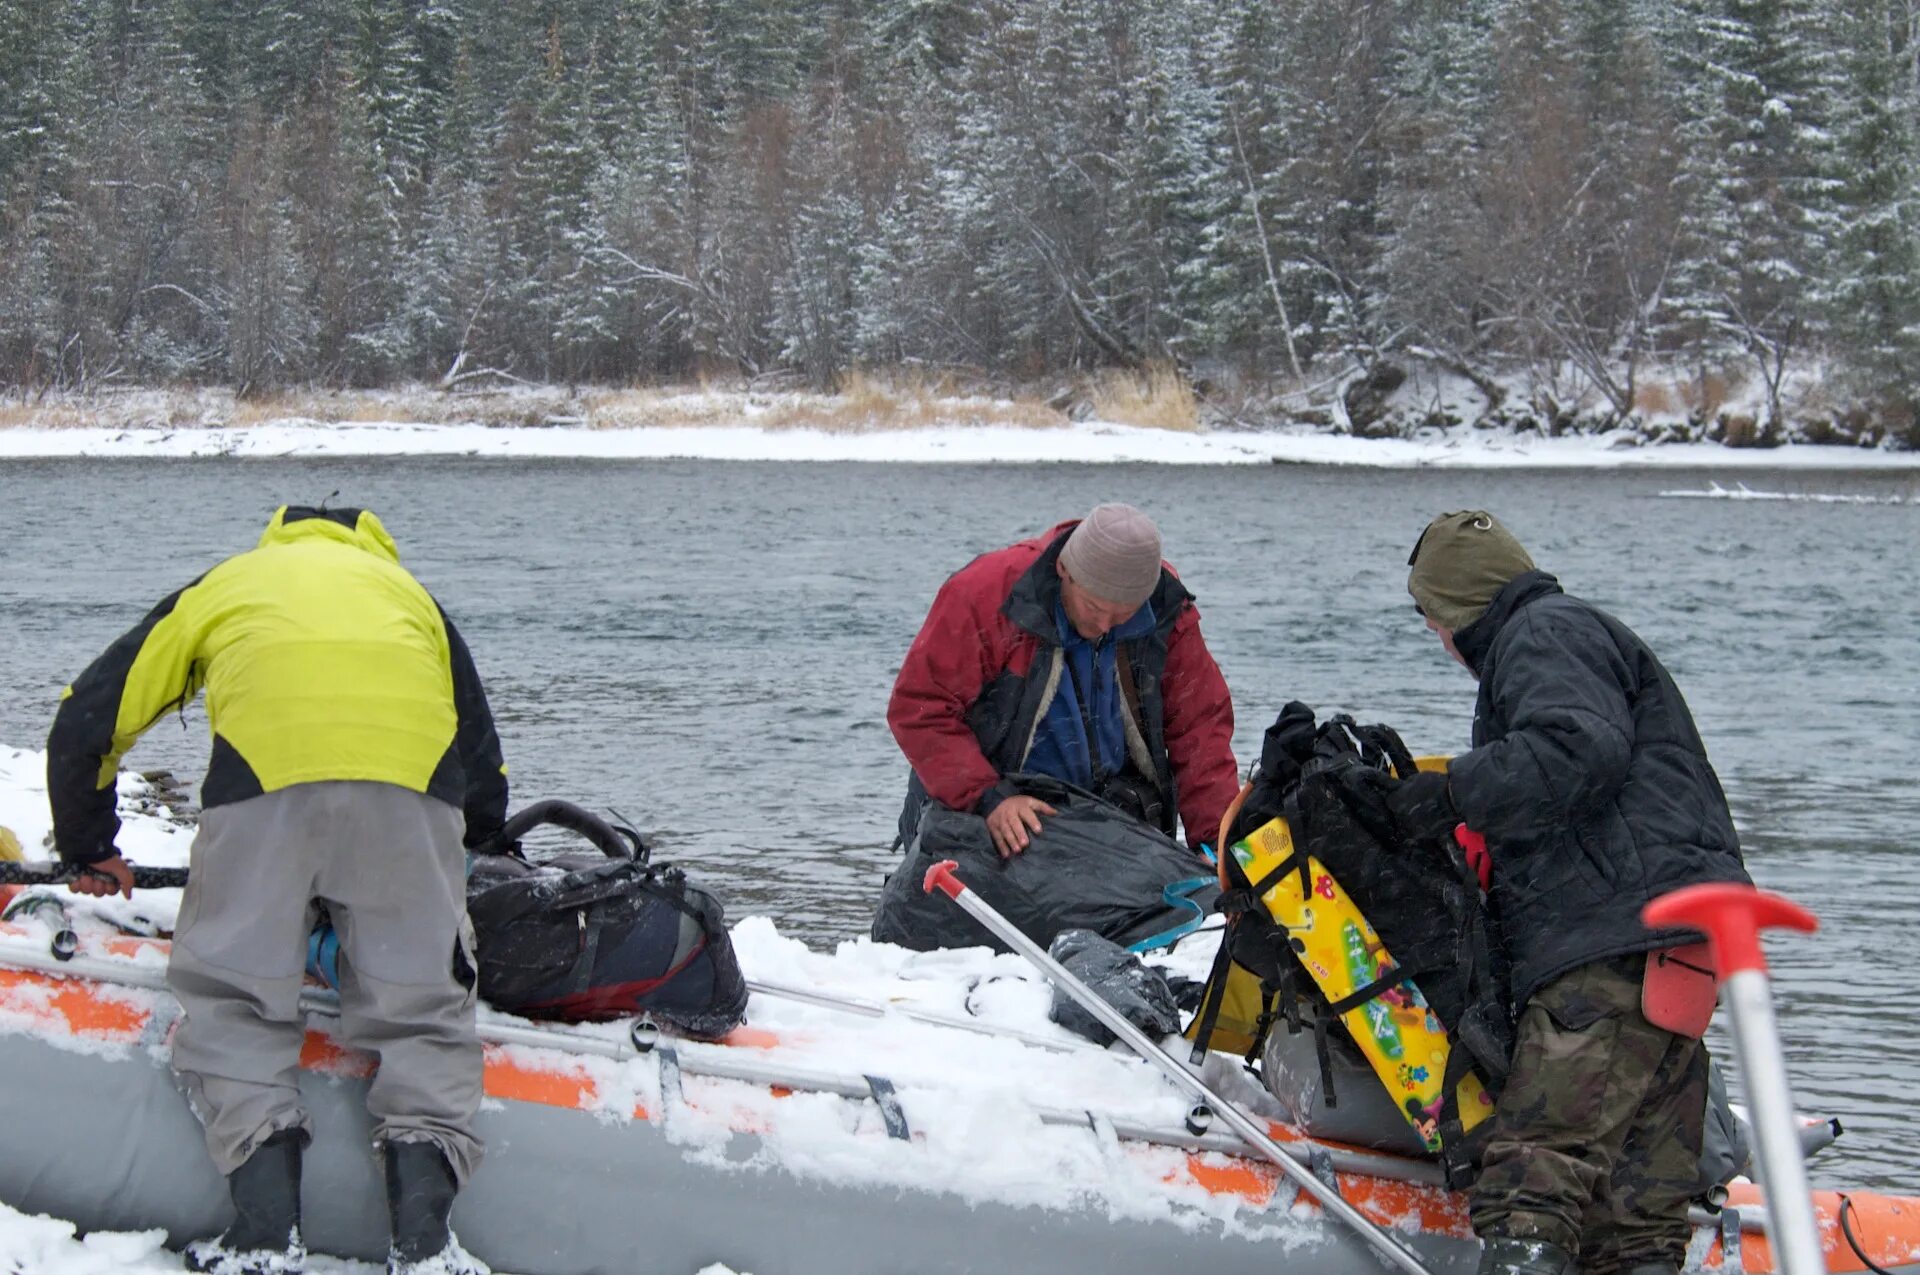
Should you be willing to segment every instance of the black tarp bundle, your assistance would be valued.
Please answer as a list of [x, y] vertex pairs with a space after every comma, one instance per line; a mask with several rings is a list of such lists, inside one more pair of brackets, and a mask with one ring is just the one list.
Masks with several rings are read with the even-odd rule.
[[[1155, 1039], [1179, 1033], [1181, 1025], [1176, 997], [1163, 971], [1146, 965], [1138, 955], [1087, 930], [1064, 930], [1050, 945], [1047, 953], [1138, 1029]], [[1050, 1020], [1105, 1048], [1118, 1038], [1097, 1015], [1063, 986], [1055, 984], [1048, 1013]]]
[[1084, 790], [1045, 776], [1012, 776], [1022, 790], [1052, 805], [1059, 813], [1045, 817], [1026, 851], [1002, 861], [993, 845], [983, 817], [928, 803], [901, 866], [887, 878], [871, 929], [873, 939], [919, 950], [986, 945], [1005, 952], [1006, 946], [944, 895], [922, 889], [927, 870], [943, 860], [955, 860], [960, 880], [1043, 948], [1064, 930], [1085, 929], [1125, 947], [1169, 930], [1211, 908], [1218, 891], [1209, 865], [1164, 834]]

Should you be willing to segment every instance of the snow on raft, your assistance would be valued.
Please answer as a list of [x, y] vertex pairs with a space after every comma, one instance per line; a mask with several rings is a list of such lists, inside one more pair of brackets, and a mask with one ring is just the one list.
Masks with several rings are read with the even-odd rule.
[[[662, 1040], [640, 1050], [623, 1023], [561, 1029], [484, 1011], [488, 1095], [479, 1120], [491, 1151], [454, 1215], [464, 1243], [503, 1271], [562, 1273], [630, 1269], [635, 1253], [672, 1275], [718, 1269], [827, 1275], [1051, 1269], [1148, 1274], [1200, 1262], [1221, 1271], [1274, 1269], [1277, 1264], [1356, 1274], [1381, 1270], [1377, 1257], [1225, 1133], [1188, 1131], [1186, 1094], [1134, 1058], [1085, 1044], [1048, 1021], [1049, 991], [1023, 960], [980, 948], [919, 954], [857, 938], [820, 952], [782, 935], [766, 918], [745, 918], [732, 933], [748, 978], [862, 1005], [862, 1012], [756, 991], [746, 1025], [722, 1044]], [[0, 1139], [0, 1270], [179, 1270], [167, 1247], [225, 1222], [225, 1192], [165, 1068], [165, 1036], [177, 1009], [162, 988], [165, 942], [122, 932], [172, 918], [178, 893], [154, 891], [100, 915], [75, 907], [80, 955], [56, 966], [40, 918], [0, 927], [0, 1061], [12, 1095]], [[367, 1148], [363, 1094], [370, 1061], [339, 1046], [327, 992], [312, 991], [302, 1086], [320, 1131], [308, 1158], [307, 1231], [316, 1271], [359, 1271], [385, 1249], [384, 1201]], [[1378, 1224], [1402, 1234], [1434, 1273], [1471, 1270], [1477, 1254], [1460, 1196], [1438, 1188], [1433, 1165], [1350, 1148], [1318, 1147], [1348, 1201]], [[0, 750], [0, 813], [34, 856], [47, 825], [38, 754]], [[152, 787], [126, 780], [121, 794], [130, 855], [154, 866], [185, 862], [188, 834], [152, 804]], [[1920, 1204], [1856, 1193], [1854, 1222], [1880, 1264], [1920, 1275], [1901, 1236]], [[1697, 1233], [1701, 1260], [1715, 1265], [1725, 1235], [1740, 1236], [1745, 1270], [1772, 1268], [1751, 1207], [1741, 1222], [1712, 1221]], [[1275, 1109], [1232, 1058], [1213, 1057], [1205, 1072], [1215, 1086], [1262, 1115]], [[1198, 975], [1211, 957], [1203, 942], [1183, 944], [1173, 963]], [[1319, 1158], [1295, 1130], [1271, 1128], [1302, 1159]], [[1824, 1232], [1839, 1243], [1832, 1196], [1823, 1195]], [[941, 1015], [989, 1028], [967, 1031], [927, 1021]], [[1832, 1269], [1863, 1269], [1836, 1246]]]

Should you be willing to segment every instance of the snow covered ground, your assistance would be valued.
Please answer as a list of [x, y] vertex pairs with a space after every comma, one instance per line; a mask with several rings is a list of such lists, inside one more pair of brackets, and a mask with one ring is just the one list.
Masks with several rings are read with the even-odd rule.
[[[726, 1146], [733, 1127], [720, 1109], [747, 1111], [779, 1166], [826, 1183], [935, 1191], [974, 1201], [1071, 1208], [1094, 1204], [1115, 1218], [1172, 1219], [1188, 1226], [1206, 1216], [1278, 1239], [1283, 1248], [1318, 1237], [1312, 1223], [1283, 1214], [1258, 1214], [1252, 1223], [1198, 1185], [1168, 1185], [1182, 1152], [1142, 1147], [1143, 1172], [1117, 1176], [1103, 1168], [1108, 1150], [1081, 1123], [1067, 1128], [1043, 1120], [1041, 1112], [1101, 1110], [1122, 1121], [1177, 1128], [1190, 1103], [1182, 1092], [1120, 1047], [1102, 1051], [1048, 1021], [1049, 989], [1021, 958], [980, 948], [919, 953], [858, 938], [821, 952], [782, 935], [765, 917], [746, 917], [733, 926], [734, 944], [749, 979], [1010, 1028], [1056, 1042], [1049, 1053], [1008, 1037], [927, 1025], [891, 1011], [874, 1018], [756, 991], [748, 1021], [777, 1035], [779, 1063], [804, 1073], [860, 1074], [880, 1059], [910, 1114], [917, 1095], [937, 1094], [942, 1120], [911, 1143], [849, 1136], [847, 1104], [825, 1094], [776, 1102], [761, 1088], [716, 1080], [711, 1111], [676, 1122], [675, 1141], [704, 1164]], [[84, 1275], [107, 1271], [172, 1272], [183, 1269], [158, 1232], [75, 1236], [72, 1222], [22, 1215], [0, 1200], [0, 1271]], [[152, 785], [123, 772], [120, 789], [121, 847], [131, 860], [151, 867], [186, 863], [192, 831], [164, 810]], [[49, 826], [42, 752], [0, 747], [0, 823], [16, 832], [28, 859], [45, 858]], [[180, 892], [155, 889], [126, 900], [89, 901], [60, 890], [75, 912], [75, 929], [105, 931], [108, 922], [172, 926]], [[642, 1060], [585, 1059], [606, 1094], [645, 1097], [658, 1069]], [[1209, 1066], [1207, 1075], [1240, 1101], [1276, 1113], [1269, 1098], [1232, 1066]], [[1169, 961], [1179, 973], [1203, 976], [1212, 954], [1205, 939], [1182, 945]], [[329, 1275], [375, 1268], [336, 1259], [316, 1259], [311, 1269]], [[624, 1024], [578, 1029], [624, 1038]], [[699, 1275], [721, 1275], [727, 1268], [706, 1266]]]
[[1436, 431], [1410, 439], [1363, 439], [1313, 430], [1181, 432], [1088, 421], [1053, 428], [971, 425], [833, 430], [712, 426], [608, 428], [305, 422], [294, 420], [252, 426], [118, 429], [17, 427], [0, 429], [0, 458], [110, 457], [466, 455], [480, 457], [981, 463], [1120, 462], [1202, 465], [1293, 463], [1401, 468], [1442, 467], [1861, 469], [1920, 472], [1920, 453], [1835, 446], [1789, 445], [1770, 449], [1730, 448], [1714, 443], [1644, 444], [1628, 431], [1556, 438], [1499, 430]]
[[[76, 1239], [73, 1223], [41, 1216], [26, 1216], [0, 1203], [0, 1268], [14, 1275], [159, 1275], [184, 1271], [180, 1257], [163, 1248], [164, 1233], [157, 1231], [130, 1233], [95, 1233]], [[357, 1262], [313, 1255], [305, 1268], [313, 1275], [376, 1275], [385, 1268]], [[697, 1275], [735, 1275], [727, 1267], [716, 1265], [705, 1268]]]

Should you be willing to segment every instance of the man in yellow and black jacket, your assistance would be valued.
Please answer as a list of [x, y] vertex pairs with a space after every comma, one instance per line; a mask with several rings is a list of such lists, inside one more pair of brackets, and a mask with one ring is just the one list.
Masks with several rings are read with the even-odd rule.
[[161, 603], [81, 674], [63, 697], [48, 742], [48, 785], [58, 854], [91, 870], [74, 887], [91, 894], [131, 892], [132, 872], [116, 850], [115, 778], [121, 757], [153, 723], [205, 690], [213, 744], [168, 977], [183, 1010], [171, 1061], [233, 1195], [238, 1220], [222, 1236], [188, 1246], [188, 1267], [240, 1272], [299, 1269], [299, 1161], [313, 1129], [296, 1086], [304, 1022], [298, 1008], [308, 934], [323, 907], [341, 940], [342, 1023], [349, 1041], [382, 1058], [367, 1099], [384, 1156], [397, 1270], [483, 1271], [447, 1230], [448, 1209], [482, 1155], [472, 1124], [481, 1096], [482, 1059], [476, 1029], [472, 932], [465, 913], [465, 850], [490, 843], [506, 820], [507, 774], [483, 687], [463, 640], [431, 595], [401, 566], [395, 544], [371, 510], [279, 508], [254, 549], [228, 559]]

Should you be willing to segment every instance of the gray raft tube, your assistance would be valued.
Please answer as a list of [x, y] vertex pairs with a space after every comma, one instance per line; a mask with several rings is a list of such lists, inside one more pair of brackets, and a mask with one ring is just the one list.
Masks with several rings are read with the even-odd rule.
[[[1417, 1160], [1423, 1153], [1423, 1144], [1378, 1081], [1363, 1055], [1343, 1036], [1329, 1033], [1326, 1075], [1322, 1069], [1314, 1035], [1309, 1031], [1292, 1031], [1277, 1023], [1262, 1048], [1261, 1080], [1281, 1105], [1288, 1122], [1317, 1137]], [[1761, 1182], [1752, 1131], [1744, 1111], [1729, 1102], [1724, 1078], [1716, 1063], [1711, 1067], [1709, 1105], [1700, 1173], [1701, 1195], [1717, 1204], [1725, 1199], [1725, 1185], [1738, 1175]], [[1809, 1158], [1834, 1142], [1843, 1131], [1839, 1119], [1804, 1120], [1799, 1131], [1803, 1157]], [[1336, 1101], [1330, 1102], [1324, 1088], [1330, 1079]]]
[[[757, 1137], [736, 1134], [720, 1160], [689, 1156], [667, 1137], [666, 1124], [612, 1122], [570, 1109], [488, 1102], [480, 1126], [493, 1153], [458, 1204], [454, 1222], [468, 1248], [500, 1268], [528, 1275], [587, 1275], [645, 1269], [689, 1275], [716, 1260], [753, 1275], [940, 1275], [1039, 1269], [1160, 1275], [1205, 1253], [1211, 1270], [1271, 1273], [1277, 1256], [1275, 1243], [1230, 1233], [1209, 1218], [1181, 1224], [1112, 1219], [1104, 1210], [1070, 1211], [975, 1202], [919, 1189], [890, 1193], [808, 1180], [766, 1163]], [[85, 1230], [165, 1229], [174, 1244], [221, 1229], [230, 1215], [223, 1182], [199, 1150], [202, 1138], [157, 1049], [136, 1050], [132, 1059], [75, 1053], [28, 1033], [0, 1037], [0, 1068], [12, 1099], [0, 1128], [0, 1196], [19, 1209], [69, 1218]], [[378, 1262], [384, 1256], [385, 1218], [360, 1080], [303, 1072], [300, 1082], [320, 1132], [308, 1158], [305, 1230], [313, 1250]], [[876, 1100], [866, 1076], [766, 1064], [728, 1047], [677, 1041], [655, 1052], [684, 1073]], [[495, 1018], [482, 1010], [481, 1034], [488, 1041], [619, 1060], [643, 1057], [650, 1042]], [[0, 965], [154, 989], [164, 987], [163, 970], [78, 956], [59, 962], [44, 948], [0, 942]], [[1420, 1160], [1308, 1143], [1287, 1152], [1315, 1169], [1438, 1186], [1438, 1166]], [[1321, 1225], [1315, 1239], [1285, 1255], [1336, 1275], [1378, 1272], [1379, 1259], [1337, 1228]], [[1188, 1150], [1247, 1155], [1237, 1137], [1177, 1127], [1114, 1123], [1118, 1137]], [[1409, 1237], [1433, 1271], [1467, 1274], [1477, 1265], [1478, 1243], [1441, 1236]], [[1765, 1210], [1750, 1207], [1722, 1215], [1695, 1210], [1701, 1237], [1728, 1227], [1764, 1233]], [[1089, 1127], [1089, 1112], [1042, 1109], [1044, 1123]], [[309, 1013], [338, 1013], [332, 994], [315, 991], [302, 997]], [[1270, 1208], [1288, 1210], [1295, 1196], [1282, 1189]], [[1902, 1264], [1898, 1275], [1920, 1275], [1920, 1264]]]

